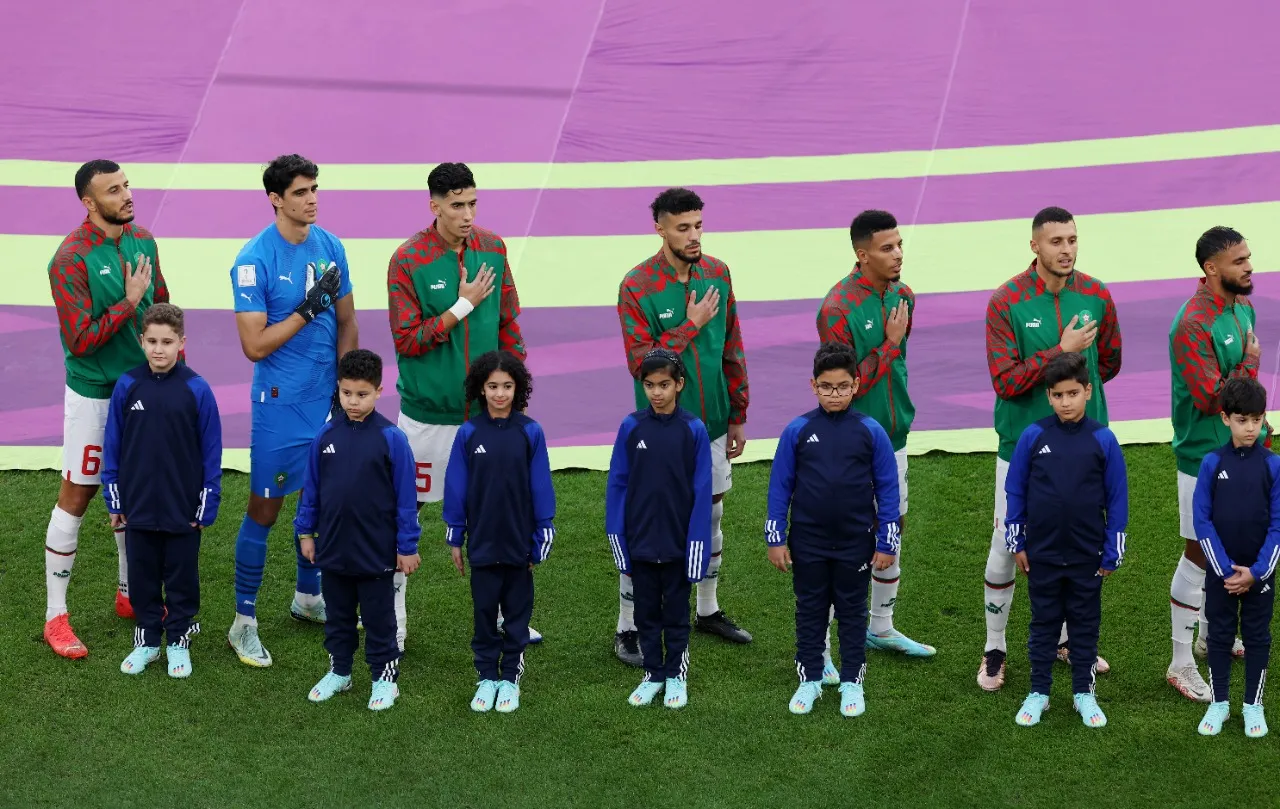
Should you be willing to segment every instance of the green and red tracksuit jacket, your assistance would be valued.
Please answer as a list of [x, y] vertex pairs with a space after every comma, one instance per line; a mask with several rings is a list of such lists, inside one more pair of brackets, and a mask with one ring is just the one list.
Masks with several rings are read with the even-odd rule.
[[[877, 421], [888, 434], [895, 452], [904, 449], [916, 411], [908, 393], [907, 350], [915, 304], [913, 291], [902, 282], [892, 282], [880, 293], [856, 263], [853, 271], [831, 289], [821, 303], [817, 316], [817, 329], [820, 342], [839, 342], [853, 347], [858, 360], [859, 387], [852, 404], [853, 408]], [[906, 335], [897, 347], [885, 338], [885, 324], [890, 313], [902, 301], [907, 301], [909, 315]]]
[[[110, 399], [117, 381], [123, 373], [147, 362], [139, 340], [145, 311], [155, 302], [169, 302], [169, 293], [161, 271], [155, 239], [149, 231], [131, 223], [124, 225], [120, 237], [111, 239], [87, 218], [79, 227], [64, 239], [48, 266], [51, 291], [59, 322], [61, 339], [64, 350], [67, 387], [84, 397], [94, 399]], [[137, 269], [139, 253], [148, 256], [152, 263], [152, 283], [136, 306], [125, 298], [124, 262]]]
[[1115, 307], [1109, 292], [1101, 282], [1077, 270], [1070, 274], [1063, 289], [1056, 295], [1048, 292], [1032, 261], [1030, 267], [998, 288], [989, 301], [986, 318], [986, 343], [989, 371], [997, 398], [994, 410], [994, 426], [999, 438], [998, 458], [1009, 461], [1021, 433], [1031, 424], [1054, 413], [1043, 385], [1043, 371], [1048, 362], [1063, 352], [1059, 346], [1062, 330], [1077, 316], [1079, 328], [1094, 320], [1100, 324], [1094, 344], [1084, 351], [1093, 390], [1085, 415], [1107, 426], [1108, 416], [1103, 384], [1118, 375], [1121, 365], [1121, 338]]
[[[1239, 296], [1230, 304], [1210, 290], [1202, 278], [1193, 297], [1181, 307], [1172, 324], [1169, 339], [1172, 374], [1172, 405], [1173, 445], [1178, 472], [1197, 477], [1203, 457], [1230, 441], [1230, 429], [1222, 423], [1220, 396], [1226, 381], [1231, 378], [1258, 378], [1259, 361], [1245, 356], [1247, 333], [1256, 323], [1255, 309], [1246, 297]], [[1264, 443], [1270, 447], [1270, 427], [1264, 423], [1263, 433]]]
[[[686, 382], [679, 404], [701, 418], [712, 441], [726, 435], [730, 424], [744, 424], [749, 400], [745, 355], [729, 270], [723, 262], [704, 254], [690, 269], [688, 283], [681, 283], [662, 250], [627, 273], [619, 288], [618, 310], [629, 369], [635, 380], [637, 410], [649, 407], [638, 373], [645, 354], [656, 347], [664, 347], [680, 355], [686, 368]], [[718, 290], [721, 302], [718, 313], [699, 330], [685, 315], [691, 290], [700, 302], [712, 287]]]
[[[504, 241], [491, 231], [476, 226], [457, 253], [441, 238], [434, 224], [416, 234], [399, 246], [388, 264], [389, 319], [397, 358], [399, 376], [397, 384], [401, 410], [407, 417], [424, 424], [459, 425], [478, 410], [479, 403], [472, 403], [471, 414], [467, 412], [463, 383], [472, 360], [489, 351], [502, 349], [524, 360], [528, 354], [517, 322], [521, 309]], [[442, 329], [441, 316], [457, 302], [462, 279], [473, 280], [484, 263], [495, 273], [499, 294], [488, 297], [448, 333]]]

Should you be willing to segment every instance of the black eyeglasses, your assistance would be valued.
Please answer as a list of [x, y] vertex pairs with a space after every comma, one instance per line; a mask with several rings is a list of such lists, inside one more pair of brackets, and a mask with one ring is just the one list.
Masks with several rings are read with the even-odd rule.
[[854, 387], [852, 383], [842, 383], [838, 385], [833, 385], [826, 383], [818, 383], [816, 387], [818, 394], [825, 396], [848, 396], [852, 394]]

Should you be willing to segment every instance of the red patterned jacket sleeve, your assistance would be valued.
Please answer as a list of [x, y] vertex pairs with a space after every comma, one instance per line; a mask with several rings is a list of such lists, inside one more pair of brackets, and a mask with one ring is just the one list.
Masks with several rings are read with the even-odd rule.
[[[728, 298], [726, 308], [726, 332], [722, 366], [726, 376], [729, 398], [729, 424], [744, 424], [749, 403], [749, 390], [745, 357], [745, 350], [736, 308], [736, 300], [730, 283]], [[725, 272], [726, 281], [729, 280], [727, 268]]]
[[1002, 298], [1003, 289], [994, 295], [988, 305], [986, 321], [986, 345], [989, 370], [994, 390], [1000, 398], [1012, 399], [1031, 390], [1041, 380], [1045, 364], [1063, 352], [1058, 344], [1037, 353], [1025, 360], [1019, 357], [1016, 338], [1008, 313], [1008, 306]]
[[1219, 398], [1227, 378], [1256, 378], [1258, 373], [1258, 361], [1247, 356], [1225, 376], [1220, 371], [1209, 328], [1202, 318], [1192, 315], [1183, 317], [1176, 330], [1173, 342], [1173, 363], [1187, 386], [1195, 407], [1203, 413], [1215, 415], [1221, 411]]
[[851, 346], [854, 345], [852, 337], [849, 333], [846, 308], [842, 305], [838, 291], [834, 288], [824, 299], [820, 305], [817, 316], [816, 323], [818, 336], [821, 343], [836, 342]]
[[441, 317], [424, 318], [420, 303], [413, 285], [411, 271], [398, 250], [390, 262], [388, 272], [388, 311], [394, 346], [397, 353], [404, 356], [419, 356], [447, 340], [448, 334], [442, 327]]
[[629, 274], [623, 281], [619, 290], [618, 310], [629, 371], [633, 377], [637, 376], [644, 356], [657, 345], [681, 354], [699, 331], [687, 317], [681, 324], [660, 334], [656, 341], [649, 328], [647, 320], [639, 301], [643, 292], [640, 281]]
[[1098, 351], [1099, 374], [1102, 382], [1106, 383], [1116, 377], [1120, 371], [1122, 354], [1121, 337], [1116, 308], [1109, 291], [1104, 288], [1099, 295], [1105, 300], [1105, 310], [1096, 340]]
[[76, 357], [90, 356], [109, 342], [111, 338], [130, 323], [137, 308], [124, 297], [96, 319], [91, 317], [92, 303], [88, 282], [87, 269], [82, 257], [70, 250], [62, 250], [56, 256], [50, 272], [51, 291], [59, 321], [62, 338], [69, 352]]
[[498, 338], [499, 348], [516, 356], [523, 361], [527, 359], [527, 351], [518, 322], [518, 318], [521, 312], [519, 299], [509, 262], [506, 269], [500, 291], [499, 337]]

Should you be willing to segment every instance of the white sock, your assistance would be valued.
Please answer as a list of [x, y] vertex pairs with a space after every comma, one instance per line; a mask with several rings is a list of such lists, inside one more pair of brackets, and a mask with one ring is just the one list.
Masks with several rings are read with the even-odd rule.
[[1191, 646], [1198, 614], [1203, 602], [1204, 592], [1205, 570], [1197, 566], [1184, 555], [1179, 562], [1172, 580], [1170, 589], [1173, 650], [1172, 668], [1178, 669], [1194, 663]]
[[831, 647], [831, 640], [832, 624], [835, 619], [835, 614], [834, 605], [829, 608], [829, 618], [825, 637], [824, 662], [828, 663], [832, 662]]
[[869, 628], [872, 633], [883, 635], [893, 631], [893, 612], [899, 585], [900, 571], [900, 552], [891, 566], [881, 571], [873, 571], [871, 581], [871, 603], [869, 613]]
[[703, 580], [697, 583], [697, 615], [708, 616], [720, 611], [717, 595], [718, 573], [722, 560], [723, 535], [721, 527], [724, 506], [723, 501], [712, 504], [711, 555]]
[[407, 636], [407, 620], [406, 599], [407, 577], [404, 573], [398, 572], [393, 575], [394, 597], [394, 606], [397, 628], [396, 636], [398, 641], [402, 642]]
[[127, 597], [129, 593], [128, 584], [128, 571], [126, 547], [126, 535], [124, 529], [119, 529], [114, 532], [118, 553], [118, 591]]
[[1207, 644], [1209, 637], [1209, 622], [1206, 616], [1206, 611], [1203, 596], [1203, 589], [1201, 604], [1198, 615], [1199, 633], [1199, 638], [1203, 639]]
[[299, 591], [295, 591], [295, 599], [299, 606], [304, 609], [308, 609], [316, 607], [322, 600], [322, 594], [307, 594]]
[[[1009, 614], [1015, 591], [1015, 563], [1013, 555], [1008, 553], [1004, 546], [1003, 536], [998, 543], [994, 540], [990, 549], [986, 568], [984, 588], [987, 636], [984, 651], [994, 650], [1007, 651], [1006, 630]], [[999, 585], [1007, 582], [1007, 586], [993, 587], [993, 584]]]
[[46, 622], [67, 612], [67, 591], [78, 543], [78, 532], [83, 518], [74, 516], [56, 506], [52, 511], [46, 535], [45, 564], [47, 595]]
[[631, 631], [635, 631], [634, 614], [634, 597], [631, 577], [625, 574], [619, 574], [619, 613], [616, 632], [619, 633]]
[[258, 623], [256, 617], [247, 616], [237, 612], [234, 619], [233, 625], [233, 629], [245, 625], [257, 627]]
[[1061, 628], [1060, 635], [1059, 646], [1066, 646], [1068, 641], [1067, 625], [1066, 627], [1065, 621]]

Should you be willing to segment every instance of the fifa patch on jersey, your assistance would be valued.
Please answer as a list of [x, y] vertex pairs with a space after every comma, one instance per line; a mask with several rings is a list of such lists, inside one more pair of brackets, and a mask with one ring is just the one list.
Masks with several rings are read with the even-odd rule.
[[237, 285], [240, 287], [252, 287], [256, 286], [256, 269], [255, 265], [250, 264], [248, 265], [241, 265], [237, 266]]

